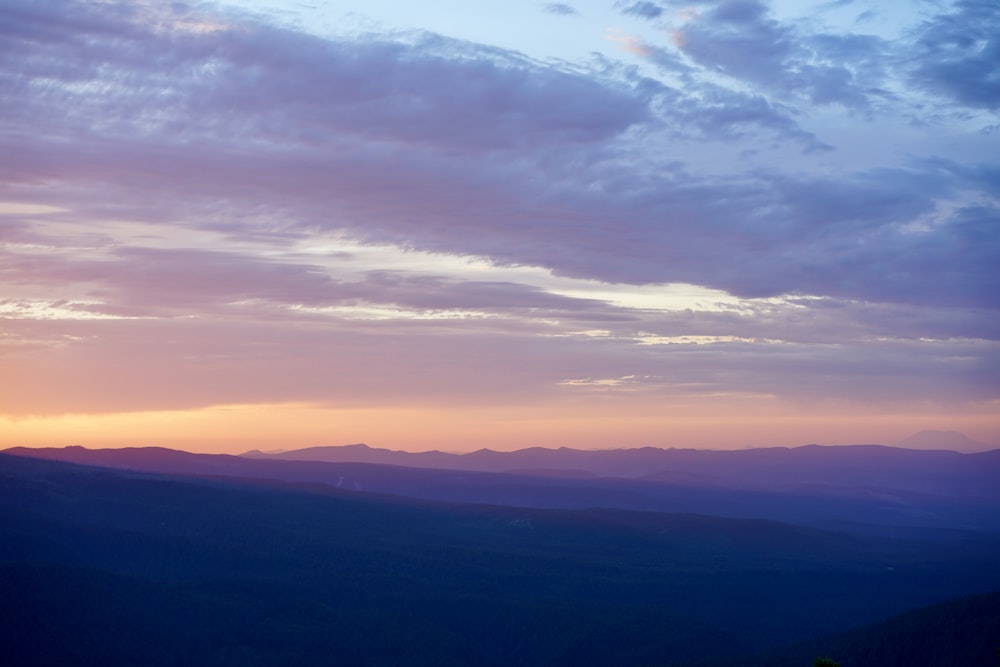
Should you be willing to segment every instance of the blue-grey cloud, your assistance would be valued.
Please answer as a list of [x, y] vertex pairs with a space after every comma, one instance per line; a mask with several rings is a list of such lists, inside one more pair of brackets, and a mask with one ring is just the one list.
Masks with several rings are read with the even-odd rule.
[[[594, 141], [604, 139], [643, 119], [644, 110], [633, 100], [587, 78], [551, 68], [540, 68], [511, 53], [455, 42], [432, 35], [417, 35], [415, 43], [371, 40], [335, 42], [256, 24], [237, 25], [232, 30], [165, 34], [141, 29], [119, 6], [90, 8], [93, 22], [102, 21], [85, 41], [73, 27], [48, 29], [59, 37], [42, 40], [29, 30], [14, 33], [8, 41], [8, 56], [16, 65], [5, 70], [0, 89], [13, 101], [8, 118], [26, 122], [59, 124], [63, 132], [84, 131], [92, 135], [173, 135], [177, 141], [224, 137], [259, 142], [299, 144], [333, 141], [342, 132], [374, 141], [430, 142], [461, 148], [503, 148], [540, 141]], [[109, 87], [105, 95], [73, 94], [61, 86], [89, 81]], [[19, 14], [38, 13], [30, 25], [43, 21], [47, 14], [31, 5]], [[48, 81], [26, 94], [33, 82]]]
[[915, 53], [911, 55], [913, 81], [931, 91], [944, 95], [963, 105], [994, 110], [1000, 108], [1000, 77], [997, 73], [1000, 60], [1000, 7], [988, 0], [963, 0], [953, 4], [954, 10], [936, 15], [921, 26], [915, 40]]
[[662, 6], [656, 3], [643, 0], [632, 2], [619, 0], [616, 4], [616, 6], [622, 14], [639, 17], [650, 20], [660, 18], [663, 14], [665, 10]]
[[[996, 211], [990, 203], [960, 200], [995, 191], [995, 164], [942, 167], [927, 159], [869, 169], [720, 165], [716, 170], [689, 167], [691, 140], [720, 143], [785, 139], [816, 150], [830, 147], [795, 120], [799, 111], [772, 98], [768, 91], [796, 91], [817, 102], [868, 103], [876, 96], [859, 79], [879, 80], [891, 65], [876, 58], [880, 43], [869, 39], [804, 38], [772, 17], [759, 2], [721, 2], [686, 32], [684, 52], [696, 62], [761, 85], [760, 95], [693, 79], [689, 89], [550, 66], [494, 49], [418, 33], [399, 39], [325, 40], [244, 20], [228, 31], [159, 33], [118, 5], [86, 6], [72, 24], [43, 20], [54, 10], [29, 3], [8, 5], [5, 24], [24, 27], [10, 31], [1, 83], [8, 111], [0, 175], [24, 197], [33, 188], [67, 183], [82, 213], [110, 212], [117, 208], [152, 220], [188, 220], [192, 226], [237, 229], [262, 216], [292, 235], [312, 229], [344, 230], [367, 241], [478, 255], [506, 264], [531, 264], [565, 275], [641, 284], [679, 280], [726, 290], [744, 297], [809, 294], [900, 303], [995, 307]], [[869, 73], [842, 78], [835, 66], [789, 68], [807, 47], [844, 56], [854, 53]], [[62, 15], [75, 5], [54, 5]]]
[[680, 50], [700, 65], [757, 86], [766, 94], [793, 99], [804, 99], [815, 105], [841, 105], [849, 109], [868, 110], [885, 96], [884, 45], [879, 38], [867, 35], [803, 34], [799, 28], [774, 18], [765, 4], [756, 0], [728, 0], [715, 5], [680, 30], [676, 42]]
[[548, 3], [543, 6], [544, 11], [553, 14], [567, 16], [573, 16], [579, 13], [575, 8], [570, 5], [563, 3]]

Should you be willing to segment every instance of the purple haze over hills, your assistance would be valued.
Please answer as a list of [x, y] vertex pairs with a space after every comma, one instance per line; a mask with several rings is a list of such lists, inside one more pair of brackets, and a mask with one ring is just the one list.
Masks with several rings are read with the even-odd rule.
[[922, 430], [894, 444], [897, 447], [915, 449], [943, 449], [968, 452], [989, 450], [995, 448], [987, 444], [973, 439], [958, 431], [950, 430]]
[[482, 450], [463, 455], [429, 452], [417, 454], [356, 446], [320, 447], [268, 456], [252, 452], [242, 456], [198, 454], [155, 447], [93, 450], [80, 447], [5, 450], [9, 454], [149, 473], [249, 480], [264, 483], [307, 485], [310, 493], [368, 492], [437, 501], [562, 509], [614, 508], [647, 511], [695, 513], [740, 518], [764, 518], [796, 523], [833, 524], [842, 523], [1000, 530], [1000, 450], [968, 454], [949, 451], [923, 451], [872, 445], [830, 447], [811, 445], [802, 447], [723, 451], [643, 448], [597, 451], [533, 448], [509, 452]]
[[994, 476], [982, 473], [989, 471], [1000, 474], [1000, 450], [968, 454], [947, 450], [918, 450], [878, 445], [780, 447], [740, 450], [661, 449], [652, 447], [608, 450], [549, 449], [535, 446], [506, 453], [484, 449], [461, 455], [435, 451], [414, 453], [372, 448], [362, 444], [344, 446], [317, 447], [267, 454], [254, 450], [241, 456], [256, 459], [386, 464], [411, 467], [535, 475], [547, 477], [611, 477], [672, 483], [682, 485], [785, 490], [807, 486], [876, 486], [920, 492], [966, 495], [993, 494]]

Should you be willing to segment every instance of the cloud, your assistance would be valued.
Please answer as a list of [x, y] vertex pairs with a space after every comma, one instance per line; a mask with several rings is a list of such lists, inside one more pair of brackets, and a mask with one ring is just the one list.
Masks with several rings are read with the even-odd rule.
[[[424, 34], [412, 36], [411, 42], [367, 40], [335, 42], [256, 24], [236, 24], [227, 30], [186, 33], [143, 32], [135, 23], [122, 19], [111, 4], [108, 9], [90, 8], [94, 21], [105, 21], [93, 30], [91, 42], [82, 44], [74, 33], [60, 33], [61, 39], [37, 40], [31, 33], [11, 35], [12, 66], [4, 82], [8, 92], [30, 91], [11, 109], [22, 122], [48, 122], [66, 132], [85, 133], [91, 137], [128, 136], [137, 139], [171, 135], [175, 142], [238, 140], [258, 145], [311, 146], [334, 143], [340, 134], [372, 141], [427, 143], [459, 149], [507, 148], [540, 141], [599, 141], [641, 121], [645, 111], [629, 97], [587, 78], [550, 68], [540, 68], [512, 54]], [[102, 95], [87, 95], [86, 85], [101, 87]], [[55, 113], [50, 104], [70, 112]]]
[[[989, 376], [997, 367], [992, 357], [995, 347], [964, 343], [945, 344], [930, 346], [919, 343], [874, 343], [852, 346], [850, 352], [838, 346], [805, 346], [758, 341], [673, 346], [669, 345], [648, 346], [640, 384], [665, 397], [679, 393], [696, 396], [729, 393], [777, 397], [790, 401], [812, 402], [830, 396], [851, 397], [855, 400], [877, 400], [883, 405], [924, 400], [928, 395], [936, 395], [945, 403], [959, 404], [996, 391], [996, 382]], [[944, 365], [943, 360], [950, 355], [963, 356], [965, 363]], [[933, 366], [941, 373], [927, 374], [927, 366]]]
[[[812, 32], [752, 1], [704, 3], [677, 28], [684, 39], [624, 36], [623, 63], [604, 56], [586, 64], [536, 61], [509, 51], [416, 32], [321, 38], [246, 17], [116, 3], [15, 2], [0, 8], [0, 93], [6, 104], [0, 124], [0, 201], [0, 226], [4, 373], [32, 379], [1, 397], [17, 410], [65, 410], [309, 399], [362, 403], [381, 397], [434, 396], [457, 400], [531, 400], [568, 389], [567, 379], [631, 377], [652, 394], [725, 392], [822, 398], [893, 393], [909, 400], [977, 400], [994, 396], [1000, 254], [999, 164], [978, 142], [974, 159], [967, 130], [993, 107], [985, 62], [993, 39], [974, 26], [990, 19], [984, 6], [966, 2], [894, 42], [879, 36]], [[670, 282], [720, 289], [730, 301], [684, 310], [615, 304], [586, 294], [596, 281], [655, 289]], [[482, 273], [365, 264], [355, 251], [338, 251], [337, 237], [365, 248], [389, 246], [434, 258], [479, 258]], [[633, 3], [632, 15], [666, 21], [659, 4]], [[106, 396], [87, 389], [100, 372], [108, 379]], [[159, 388], [147, 397], [137, 393], [145, 373]], [[685, 336], [709, 345], [675, 343]]]
[[[917, 234], [900, 231], [907, 222], [933, 211], [938, 200], [954, 194], [954, 175], [934, 168], [887, 168], [830, 176], [781, 172], [705, 173], [679, 168], [675, 156], [644, 152], [629, 134], [640, 127], [646, 144], [663, 127], [667, 150], [671, 137], [732, 141], [765, 130], [815, 148], [825, 147], [765, 98], [702, 83], [691, 95], [663, 86], [644, 99], [642, 82], [608, 81], [525, 62], [507, 54], [422, 35], [400, 42], [339, 43], [254, 25], [166, 37], [141, 32], [135, 23], [93, 13], [106, 21], [85, 44], [76, 31], [42, 41], [22, 40], [11, 79], [33, 94], [11, 97], [18, 112], [7, 122], [23, 131], [4, 138], [6, 154], [26, 157], [8, 162], [4, 175], [12, 183], [90, 183], [105, 210], [109, 201], [145, 214], [220, 226], [222, 217], [251, 219], [263, 213], [291, 228], [345, 229], [367, 240], [493, 258], [496, 262], [543, 266], [569, 276], [635, 283], [692, 282], [751, 297], [796, 293], [908, 302], [949, 299], [974, 306], [993, 300], [969, 282], [995, 264], [995, 248], [980, 243], [972, 260], [958, 263], [940, 248], [959, 248], [975, 223], [957, 220]], [[755, 3], [724, 3], [714, 9], [713, 24], [739, 25], [747, 48], [740, 51], [746, 74], [761, 80], [782, 76], [781, 59], [794, 40]]]
[[886, 80], [886, 72], [880, 65], [886, 45], [879, 38], [867, 35], [805, 34], [794, 26], [774, 18], [766, 5], [755, 0], [731, 0], [719, 3], [678, 29], [674, 42], [681, 52], [702, 66], [758, 87], [767, 94], [788, 100], [805, 99], [816, 105], [841, 105], [846, 108], [866, 111], [879, 104], [886, 93], [882, 88]]
[[575, 8], [567, 4], [561, 3], [548, 3], [543, 6], [543, 10], [548, 13], [565, 16], [572, 16], [580, 14]]
[[1000, 60], [1000, 15], [994, 2], [969, 0], [954, 3], [955, 11], [938, 14], [921, 25], [915, 36], [915, 53], [910, 62], [915, 63], [911, 75], [915, 83], [932, 92], [949, 97], [956, 102], [969, 107], [995, 110], [1000, 108], [1000, 79], [997, 75], [997, 64]]
[[651, 20], [660, 18], [665, 11], [663, 7], [658, 4], [644, 0], [636, 2], [625, 2], [618, 0], [615, 5], [622, 14]]
[[[904, 404], [921, 401], [953, 406], [995, 395], [997, 388], [997, 344], [973, 340], [886, 340], [806, 342], [734, 339], [732, 328], [722, 341], [708, 344], [644, 344], [615, 337], [539, 336], [537, 330], [444, 324], [433, 321], [333, 320], [301, 317], [264, 319], [233, 314], [229, 316], [115, 320], [13, 320], [5, 323], [5, 332], [34, 343], [2, 358], [5, 372], [19, 382], [0, 385], [0, 400], [11, 415], [183, 408], [231, 403], [306, 401], [343, 407], [446, 403], [454, 407], [475, 404], [529, 405], [587, 388], [565, 383], [569, 380], [634, 377], [623, 390], [643, 390], [651, 401], [724, 395], [756, 395], [806, 403], [832, 399]], [[687, 335], [678, 321], [672, 328], [675, 336]], [[686, 331], [705, 331], [689, 321]]]
[[455, 279], [432, 274], [379, 270], [365, 271], [360, 279], [336, 278], [328, 267], [264, 258], [239, 253], [189, 248], [116, 247], [92, 259], [78, 259], [50, 252], [0, 253], [5, 263], [0, 275], [5, 283], [45, 286], [51, 293], [71, 284], [80, 301], [53, 304], [78, 310], [81, 314], [108, 315], [116, 317], [247, 316], [284, 321], [328, 309], [334, 316], [351, 317], [351, 309], [374, 308], [392, 309], [397, 317], [425, 318], [442, 316], [463, 317], [462, 312], [487, 317], [561, 318], [571, 320], [608, 321], [632, 319], [628, 313], [596, 300], [555, 295], [533, 286], [509, 282]]
[[[706, 9], [689, 15], [691, 19], [674, 30], [673, 42], [679, 51], [704, 68], [756, 86], [764, 93], [787, 100], [803, 99], [814, 105], [835, 105], [866, 114], [902, 105], [918, 116], [923, 102], [900, 88], [899, 80], [906, 79], [925, 91], [967, 107], [995, 110], [1000, 99], [1000, 84], [993, 75], [1000, 47], [994, 36], [1000, 28], [1000, 19], [992, 3], [973, 0], [958, 2], [892, 41], [873, 34], [808, 31], [802, 24], [777, 18], [766, 4], [757, 0], [727, 0], [715, 3], [694, 3]], [[857, 20], [863, 21], [871, 12], [864, 12]]]

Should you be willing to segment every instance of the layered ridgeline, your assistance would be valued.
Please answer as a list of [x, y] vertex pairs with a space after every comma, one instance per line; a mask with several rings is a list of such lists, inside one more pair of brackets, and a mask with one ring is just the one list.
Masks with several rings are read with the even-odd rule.
[[[363, 462], [413, 467], [491, 472], [521, 472], [566, 476], [606, 476], [640, 478], [652, 475], [664, 480], [673, 475], [676, 481], [758, 483], [768, 485], [803, 482], [802, 476], [836, 483], [838, 474], [859, 482], [876, 482], [904, 479], [911, 483], [925, 477], [940, 465], [963, 476], [976, 466], [980, 457], [964, 458], [958, 452], [980, 452], [996, 459], [989, 451], [998, 449], [954, 431], [921, 431], [890, 447], [880, 445], [779, 447], [740, 450], [668, 449], [649, 447], [625, 449], [582, 450], [563, 447], [556, 449], [533, 447], [506, 452], [483, 449], [466, 453], [452, 453], [437, 451], [409, 452], [370, 447], [364, 444], [311, 447], [293, 450], [249, 451], [242, 456], [253, 458], [339, 462]], [[897, 474], [894, 467], [899, 465], [906, 467]], [[918, 455], [911, 450], [926, 451]]]
[[267, 455], [255, 451], [242, 456], [202, 455], [159, 448], [93, 450], [77, 447], [46, 449], [10, 449], [8, 453], [159, 473], [268, 479], [442, 501], [560, 509], [615, 508], [647, 511], [700, 513], [735, 518], [760, 518], [862, 531], [869, 526], [921, 527], [982, 530], [1000, 530], [1000, 450], [971, 453], [937, 450], [918, 450], [872, 445], [833, 447], [813, 446], [726, 451], [645, 448], [597, 451], [533, 448], [509, 452], [483, 450], [463, 455], [438, 452], [407, 453], [356, 445], [340, 447], [319, 447]]
[[[1000, 590], [1000, 541], [996, 533], [910, 528], [887, 535], [837, 532], [770, 521], [606, 509], [568, 510], [448, 504], [362, 493], [326, 483], [285, 481], [262, 473], [279, 462], [193, 455], [165, 450], [104, 451], [92, 457], [117, 461], [117, 469], [0, 454], [0, 664], [70, 664], [607, 665], [810, 664], [816, 650], [852, 665], [991, 665], [996, 653], [988, 638], [1000, 638], [1000, 599], [983, 593]], [[136, 461], [175, 469], [168, 475], [136, 471]], [[846, 661], [855, 656], [878, 656], [877, 661]], [[393, 468], [399, 479], [414, 469]], [[90, 450], [65, 450], [78, 458]], [[306, 466], [342, 465], [286, 462]]]

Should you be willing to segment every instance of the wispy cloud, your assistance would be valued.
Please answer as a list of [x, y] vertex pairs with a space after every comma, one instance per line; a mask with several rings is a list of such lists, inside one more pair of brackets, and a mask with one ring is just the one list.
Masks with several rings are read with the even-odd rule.
[[[12, 412], [136, 409], [295, 400], [352, 402], [536, 400], [588, 388], [642, 387], [644, 395], [740, 393], [794, 399], [981, 403], [997, 398], [999, 164], [984, 143], [996, 144], [996, 12], [985, 3], [959, 2], [891, 37], [792, 19], [755, 0], [687, 4], [619, 3], [615, 8], [626, 27], [610, 33], [616, 50], [584, 62], [534, 59], [512, 50], [419, 31], [316, 35], [245, 13], [133, 3], [12, 2], [0, 9], [0, 286], [0, 362], [4, 376], [26, 378], [0, 395]], [[680, 306], [656, 307], [639, 297], [682, 283], [703, 291]], [[543, 11], [584, 19], [572, 5], [542, 4]], [[86, 385], [100, 374], [100, 392]]]
[[662, 16], [665, 10], [660, 4], [643, 0], [637, 2], [623, 1], [619, 0], [615, 6], [624, 14], [639, 17], [645, 19], [656, 19]]
[[565, 16], [573, 16], [579, 13], [573, 6], [563, 3], [546, 3], [543, 7], [544, 11], [553, 14]]

